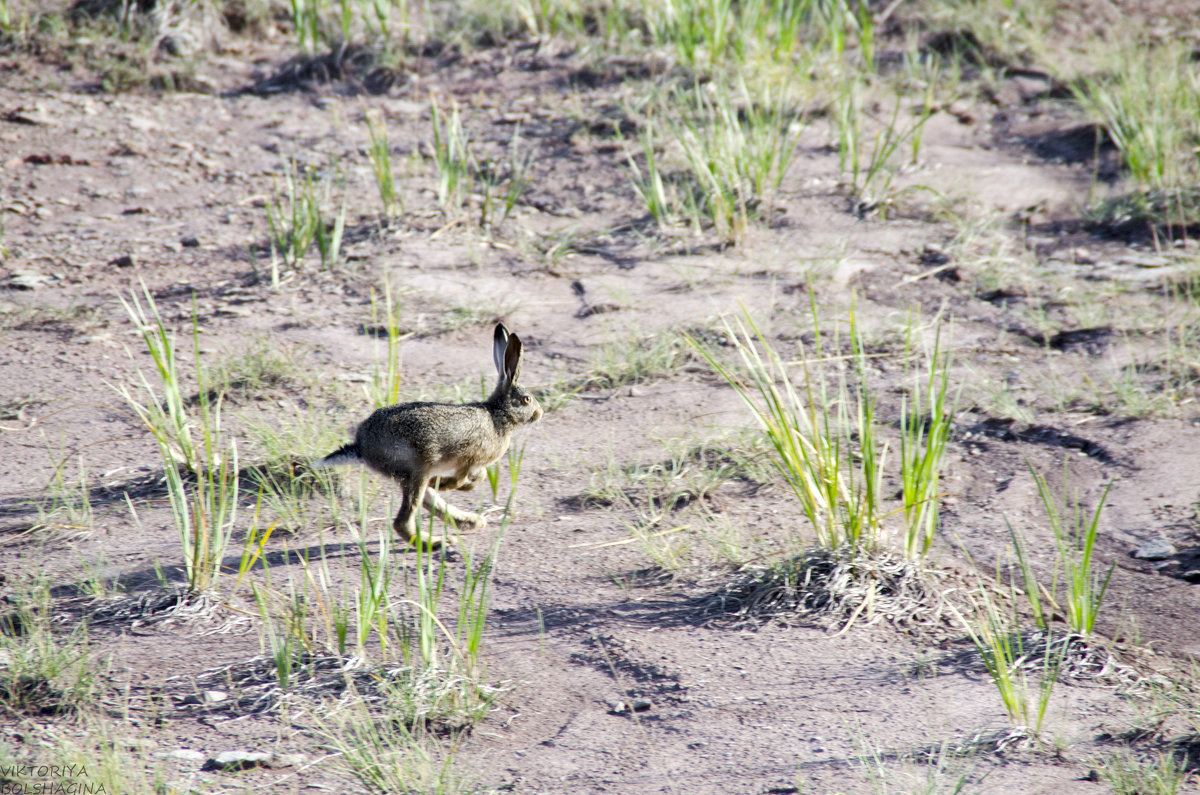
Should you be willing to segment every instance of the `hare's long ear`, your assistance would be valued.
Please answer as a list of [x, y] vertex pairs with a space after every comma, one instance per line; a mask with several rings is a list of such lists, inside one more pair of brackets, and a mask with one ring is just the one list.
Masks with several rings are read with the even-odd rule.
[[493, 356], [495, 365], [501, 386], [505, 388], [505, 356], [509, 337], [509, 333], [503, 323], [498, 323], [495, 328], [493, 346]]
[[514, 334], [509, 337], [505, 354], [503, 379], [506, 384], [506, 388], [516, 384], [520, 371], [521, 365], [522, 343], [519, 337]]

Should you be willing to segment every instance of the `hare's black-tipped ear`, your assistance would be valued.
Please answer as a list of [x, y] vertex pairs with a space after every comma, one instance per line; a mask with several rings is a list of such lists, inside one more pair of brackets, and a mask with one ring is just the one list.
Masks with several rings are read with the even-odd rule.
[[503, 379], [509, 388], [516, 383], [519, 376], [521, 366], [522, 344], [520, 338], [514, 334], [509, 337], [505, 354]]
[[497, 374], [503, 383], [505, 376], [505, 356], [507, 348], [507, 343], [510, 335], [503, 323], [497, 323], [494, 334], [493, 351], [493, 356]]

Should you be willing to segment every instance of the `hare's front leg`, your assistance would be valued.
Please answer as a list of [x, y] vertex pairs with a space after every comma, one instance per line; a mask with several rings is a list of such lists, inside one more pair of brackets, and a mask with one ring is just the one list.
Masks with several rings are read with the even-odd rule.
[[461, 491], [469, 491], [474, 489], [479, 482], [483, 480], [486, 475], [486, 467], [479, 466], [470, 470], [464, 475], [460, 477], [451, 485], [446, 487]]
[[467, 491], [473, 490], [486, 475], [486, 467], [479, 466], [466, 471], [457, 472], [453, 477], [441, 477], [433, 479], [430, 484], [434, 488], [439, 491], [448, 491], [452, 490]]

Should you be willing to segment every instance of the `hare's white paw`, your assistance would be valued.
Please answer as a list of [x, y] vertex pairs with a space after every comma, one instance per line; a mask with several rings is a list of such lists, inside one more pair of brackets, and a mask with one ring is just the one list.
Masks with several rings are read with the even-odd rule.
[[480, 514], [453, 509], [447, 513], [457, 526], [464, 527], [475, 530], [481, 529], [486, 526], [487, 522], [486, 517]]

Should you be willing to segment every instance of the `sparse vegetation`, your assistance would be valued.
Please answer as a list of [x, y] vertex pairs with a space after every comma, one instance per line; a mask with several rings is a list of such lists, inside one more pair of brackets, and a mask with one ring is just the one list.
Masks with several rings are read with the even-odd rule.
[[603, 389], [613, 389], [623, 386], [643, 383], [675, 373], [687, 360], [684, 340], [675, 333], [668, 331], [649, 336], [635, 336], [601, 345], [592, 361], [590, 371], [586, 379], [587, 384]]
[[56, 628], [49, 583], [44, 579], [25, 575], [19, 587], [9, 589], [0, 605], [0, 704], [8, 714], [47, 716], [70, 713], [91, 703], [99, 688], [86, 625], [82, 622], [65, 631]]
[[902, 402], [900, 414], [900, 476], [905, 520], [904, 551], [909, 558], [920, 558], [929, 553], [939, 525], [940, 479], [953, 426], [954, 397], [950, 393], [950, 363], [941, 348], [940, 331], [938, 331], [931, 351], [925, 359], [924, 372], [918, 372], [909, 397]]
[[1190, 777], [1186, 762], [1168, 753], [1161, 753], [1148, 760], [1140, 761], [1127, 751], [1113, 754], [1099, 763], [1100, 776], [1112, 789], [1113, 795], [1173, 795], [1182, 791]]
[[265, 522], [268, 518], [279, 530], [289, 532], [335, 520], [336, 514], [330, 515], [328, 511], [337, 507], [313, 498], [336, 491], [336, 476], [326, 470], [311, 470], [308, 464], [343, 442], [343, 424], [322, 411], [291, 406], [290, 414], [297, 418], [284, 426], [270, 420], [245, 421], [246, 433], [251, 443], [246, 460], [255, 462], [242, 471], [242, 487], [256, 494], [256, 510]]
[[330, 219], [330, 207], [333, 178], [327, 176], [321, 179], [310, 169], [298, 175], [296, 166], [289, 162], [285, 164], [282, 190], [277, 189], [271, 203], [266, 207], [269, 233], [271, 281], [273, 286], [278, 286], [283, 275], [279, 267], [278, 259], [287, 267], [296, 268], [314, 245], [319, 253], [322, 267], [328, 268], [338, 264], [345, 227], [347, 200], [344, 192], [340, 208]]
[[523, 148], [520, 127], [516, 127], [507, 148], [505, 161], [495, 161], [481, 154], [480, 149], [472, 140], [464, 125], [457, 104], [453, 104], [448, 117], [440, 107], [436, 98], [431, 97], [431, 108], [434, 162], [436, 170], [436, 191], [439, 205], [452, 223], [461, 220], [461, 214], [468, 212], [472, 204], [477, 205], [479, 227], [486, 230], [509, 218], [530, 183], [530, 170], [533, 166], [535, 153], [531, 149]]
[[392, 154], [388, 140], [386, 121], [380, 113], [367, 113], [365, 118], [368, 129], [369, 139], [368, 155], [381, 202], [384, 219], [390, 219], [403, 211], [402, 194], [398, 193], [392, 165]]
[[434, 162], [436, 167], [438, 202], [446, 213], [457, 212], [468, 198], [471, 188], [472, 159], [469, 152], [470, 141], [464, 129], [457, 104], [452, 105], [449, 116], [445, 117], [436, 100], [431, 99]]
[[[1196, 781], [1199, 724], [1186, 602], [1200, 571], [1194, 504], [1198, 328], [1195, 228], [1200, 224], [1200, 85], [1186, 17], [1162, 1], [1102, 5], [754, 0], [431, 0], [0, 0], [4, 159], [0, 169], [0, 682], [0, 787], [51, 788], [33, 765], [82, 767], [110, 793], [335, 790], [466, 793], [603, 789], [1029, 791], [1049, 780], [1092, 780], [1117, 792], [1183, 792]], [[486, 397], [492, 378], [460, 377], [459, 348], [500, 318], [522, 335], [527, 384], [550, 413], [457, 497], [494, 521], [473, 537], [436, 514], [455, 551], [400, 547], [389, 528], [401, 493], [369, 470], [313, 470], [312, 462], [345, 442], [360, 406]], [[244, 743], [271, 758], [229, 766], [208, 757]]]
[[970, 607], [966, 614], [951, 607], [977, 650], [987, 674], [999, 694], [1006, 714], [1015, 725], [1029, 731], [1036, 737], [1041, 731], [1055, 686], [1058, 682], [1066, 647], [1063, 643], [1055, 643], [1052, 634], [1031, 635], [1024, 632], [1014, 601], [992, 593], [983, 582], [969, 597]]
[[1112, 484], [1106, 486], [1090, 519], [1085, 517], [1077, 495], [1068, 503], [1066, 495], [1066, 468], [1064, 464], [1064, 494], [1060, 496], [1053, 493], [1044, 476], [1035, 471], [1031, 471], [1055, 541], [1058, 565], [1055, 569], [1055, 581], [1061, 565], [1065, 595], [1066, 622], [1071, 631], [1085, 638], [1091, 637], [1116, 563], [1112, 563], [1103, 575], [1094, 570], [1094, 559], [1100, 516]]
[[409, 35], [410, 7], [408, 0], [289, 0], [288, 11], [297, 46], [305, 54], [312, 55], [322, 48], [328, 48], [364, 40], [378, 43], [386, 52], [403, 45]]
[[319, 730], [344, 776], [369, 792], [378, 793], [405, 792], [426, 792], [448, 795], [478, 792], [478, 788], [458, 769], [452, 743], [441, 742], [422, 727], [410, 728], [401, 723], [382, 720], [360, 700], [336, 708], [318, 719]]
[[228, 399], [264, 397], [274, 392], [283, 392], [304, 387], [306, 379], [303, 375], [303, 364], [296, 359], [293, 352], [285, 349], [264, 336], [248, 340], [244, 348], [225, 353], [216, 363], [202, 367], [202, 380], [209, 389], [209, 401], [216, 401], [219, 396]]
[[[816, 545], [797, 553], [807, 542], [790, 538], [790, 555], [774, 565], [749, 567], [730, 588], [713, 598], [725, 609], [728, 602], [740, 615], [773, 614], [792, 609], [845, 621], [844, 630], [860, 619], [869, 622], [885, 617], [897, 624], [940, 617], [942, 601], [921, 562], [931, 547], [937, 527], [938, 482], [951, 422], [946, 363], [935, 344], [926, 373], [913, 395], [913, 407], [929, 406], [929, 415], [915, 421], [902, 405], [900, 477], [904, 531], [900, 542], [907, 561], [891, 553], [883, 487], [888, 447], [879, 437], [875, 398], [869, 390], [863, 341], [851, 310], [849, 321], [849, 355], [845, 355], [836, 330], [828, 347], [822, 342], [822, 324], [815, 306], [810, 307], [815, 341], [811, 352], [802, 349], [794, 362], [787, 362], [746, 311], [726, 333], [741, 358], [740, 366], [720, 362], [710, 349], [689, 338], [702, 357], [742, 398], [769, 440], [773, 463], [807, 518]], [[798, 379], [789, 372], [789, 363], [801, 368]]]
[[1141, 224], [1166, 227], [1194, 225], [1200, 217], [1194, 182], [1200, 177], [1200, 159], [1194, 154], [1200, 134], [1200, 74], [1188, 64], [1189, 54], [1176, 43], [1155, 45], [1129, 40], [1122, 43], [1102, 65], [1103, 73], [1081, 79], [1074, 89], [1075, 97], [1085, 110], [1101, 124], [1122, 157], [1136, 191], [1102, 203], [1095, 209], [1093, 219], [1112, 225]]
[[771, 475], [764, 466], [747, 459], [764, 451], [753, 448], [757, 441], [718, 437], [698, 444], [682, 439], [664, 440], [663, 446], [664, 459], [658, 463], [620, 467], [611, 459], [603, 469], [594, 470], [583, 500], [587, 503], [623, 511], [630, 536], [663, 573], [676, 574], [694, 565], [715, 562], [725, 565], [739, 565], [747, 559], [741, 532], [708, 507], [709, 498], [722, 484], [735, 480], [749, 481], [754, 474], [766, 480]]
[[[1014, 575], [1005, 594], [998, 568], [995, 584], [982, 583], [969, 597], [970, 607], [967, 613], [953, 610], [978, 650], [987, 673], [995, 685], [1010, 719], [1036, 736], [1041, 732], [1052, 693], [1069, 658], [1093, 653], [1089, 643], [1115, 564], [1103, 576], [1094, 571], [1093, 557], [1101, 510], [1112, 483], [1106, 486], [1090, 519], [1085, 519], [1077, 494], [1068, 507], [1065, 496], [1054, 493], [1043, 475], [1029, 468], [1054, 539], [1056, 555], [1049, 584], [1039, 580], [1034, 571], [1025, 537], [1008, 524], [1020, 580]], [[1067, 632], [1058, 632], [1052, 625], [1051, 608], [1066, 614], [1058, 618], [1067, 624]], [[1037, 629], [1027, 630], [1020, 606], [1023, 602]], [[1067, 470], [1064, 462], [1063, 489], [1066, 494]], [[1059, 606], [1060, 574], [1063, 605]]]
[[833, 98], [833, 113], [839, 157], [839, 167], [844, 175], [853, 211], [860, 216], [878, 213], [885, 218], [889, 209], [904, 193], [919, 190], [922, 186], [910, 186], [902, 191], [895, 188], [896, 178], [902, 166], [916, 164], [919, 155], [924, 127], [933, 111], [933, 81], [927, 83], [923, 106], [914, 110], [903, 110], [902, 90], [891, 100], [892, 108], [885, 120], [870, 120], [870, 127], [875, 128], [873, 136], [864, 119], [867, 115], [861, 106], [866, 100], [867, 89], [856, 74], [845, 79]]
[[[739, 240], [751, 220], [771, 217], [773, 199], [795, 152], [797, 138], [802, 126], [798, 113], [785, 107], [788, 99], [780, 89], [752, 97], [744, 80], [731, 88], [720, 82], [674, 92], [653, 105], [641, 135], [642, 166], [632, 154], [628, 157], [634, 189], [653, 218], [662, 226], [685, 218], [696, 231], [710, 224], [723, 239]], [[665, 142], [674, 148], [660, 160], [658, 151]]]
[[[117, 390], [158, 444], [176, 529], [181, 543], [188, 590], [197, 595], [211, 586], [220, 573], [224, 555], [236, 522], [239, 493], [239, 471], [236, 441], [222, 432], [222, 399], [219, 394], [213, 401], [203, 380], [198, 385], [199, 402], [195, 413], [186, 410], [175, 334], [168, 330], [149, 291], [144, 288], [142, 298], [133, 292], [127, 302], [122, 296], [121, 302], [142, 339], [155, 365], [156, 386], [144, 373], [140, 373], [140, 389], [119, 385]], [[195, 372], [201, 373], [198, 324], [193, 315], [192, 334]]]
[[[800, 385], [794, 383], [786, 362], [748, 314], [728, 328], [742, 361], [738, 370], [719, 362], [707, 348], [695, 342], [694, 346], [719, 375], [732, 386], [760, 424], [771, 443], [777, 470], [797, 499], [818, 544], [830, 550], [872, 551], [880, 544], [882, 532], [882, 467], [886, 453], [876, 440], [875, 404], [862, 379], [864, 363], [861, 341], [851, 320], [852, 354], [848, 357], [835, 354], [828, 359], [820, 335], [820, 321], [814, 309], [815, 348], [800, 353]], [[851, 391], [849, 376], [858, 376], [858, 392]], [[825, 365], [832, 364], [835, 374], [827, 375]], [[836, 341], [831, 349], [840, 350]]]
[[81, 456], [77, 463], [77, 472], [73, 477], [67, 474], [68, 461], [59, 461], [55, 468], [51, 481], [46, 487], [44, 497], [35, 502], [38, 519], [29, 530], [33, 532], [47, 531], [64, 536], [86, 536], [93, 530], [94, 516], [86, 465]]

